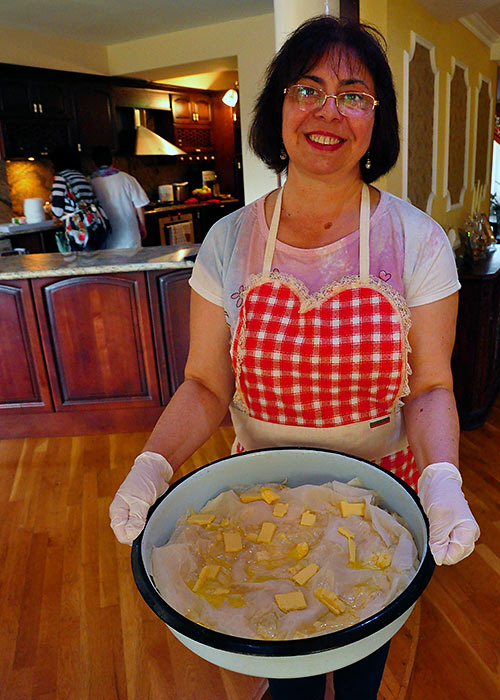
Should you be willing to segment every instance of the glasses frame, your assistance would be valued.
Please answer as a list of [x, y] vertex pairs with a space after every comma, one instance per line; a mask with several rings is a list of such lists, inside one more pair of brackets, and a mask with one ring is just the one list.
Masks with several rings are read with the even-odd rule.
[[[346, 117], [366, 116], [372, 113], [376, 106], [380, 104], [379, 100], [375, 99], [371, 94], [364, 92], [344, 91], [335, 95], [336, 94], [327, 94], [321, 87], [299, 84], [294, 84], [287, 88], [284, 88], [283, 92], [286, 96], [292, 88], [299, 87], [313, 89], [323, 96], [323, 101], [312, 108], [303, 108], [298, 102], [294, 102], [300, 110], [306, 112], [312, 112], [322, 108], [326, 103], [329, 98], [333, 98], [337, 109], [339, 113]], [[361, 95], [370, 98], [372, 101], [372, 106], [371, 110], [354, 113], [345, 114], [339, 105], [338, 98], [348, 94], [352, 94]]]

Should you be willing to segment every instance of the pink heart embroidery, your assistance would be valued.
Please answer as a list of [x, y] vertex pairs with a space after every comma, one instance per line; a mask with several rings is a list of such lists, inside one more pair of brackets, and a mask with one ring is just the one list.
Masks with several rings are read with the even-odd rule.
[[392, 276], [391, 273], [387, 272], [384, 270], [380, 270], [379, 274], [379, 278], [386, 282], [390, 280]]

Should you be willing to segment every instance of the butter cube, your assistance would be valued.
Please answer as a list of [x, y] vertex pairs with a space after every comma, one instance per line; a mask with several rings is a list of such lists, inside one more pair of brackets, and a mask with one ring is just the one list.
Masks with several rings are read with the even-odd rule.
[[294, 610], [301, 610], [308, 607], [303, 594], [301, 591], [293, 591], [295, 592], [284, 593], [275, 595], [275, 601], [282, 612], [287, 613]]
[[215, 580], [220, 570], [220, 565], [205, 565], [201, 570], [197, 580], [193, 588], [194, 593], [199, 590], [207, 580]]
[[307, 510], [302, 513], [300, 524], [306, 526], [312, 526], [315, 524], [316, 520], [316, 514], [312, 513], [311, 512]]
[[273, 510], [273, 516], [278, 517], [283, 517], [287, 514], [289, 506], [289, 504], [285, 503], [276, 503]]
[[356, 559], [356, 545], [353, 538], [348, 538], [348, 542], [349, 562], [351, 563], [355, 563]]
[[232, 552], [237, 552], [241, 551], [243, 547], [241, 537], [238, 532], [224, 532], [223, 535], [225, 551], [229, 553]]
[[256, 501], [262, 500], [262, 498], [260, 494], [241, 494], [239, 497], [241, 502], [244, 503], [248, 503]]
[[350, 503], [346, 501], [340, 501], [340, 508], [342, 517], [347, 517], [350, 515], [355, 515], [359, 516], [364, 517], [365, 513], [365, 502], [357, 503]]
[[324, 588], [319, 588], [314, 591], [314, 595], [332, 612], [336, 615], [338, 615], [342, 613], [346, 610], [346, 606], [344, 602], [340, 600], [334, 592]]
[[191, 524], [204, 525], [208, 525], [214, 521], [216, 516], [213, 514], [208, 514], [194, 513], [187, 518], [187, 522]]
[[340, 527], [339, 526], [338, 531], [339, 533], [347, 538], [354, 538], [354, 533], [350, 530], [348, 528]]
[[303, 586], [316, 574], [320, 567], [317, 564], [311, 563], [293, 576], [293, 581], [299, 585]]
[[279, 500], [280, 496], [276, 493], [269, 487], [261, 487], [261, 497], [266, 503], [271, 504]]
[[272, 539], [276, 529], [276, 524], [268, 522], [264, 522], [261, 527], [260, 533], [257, 538], [257, 542], [269, 544]]
[[309, 546], [306, 542], [302, 542], [296, 544], [289, 553], [289, 557], [290, 556], [294, 558], [301, 559], [308, 555], [309, 550]]

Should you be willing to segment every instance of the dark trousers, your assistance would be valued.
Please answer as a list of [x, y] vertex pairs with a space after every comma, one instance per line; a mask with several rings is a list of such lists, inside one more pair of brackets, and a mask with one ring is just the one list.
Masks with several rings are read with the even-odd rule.
[[[335, 700], [377, 700], [377, 694], [381, 682], [389, 648], [390, 642], [387, 643], [367, 657], [349, 666], [334, 671], [334, 677]], [[269, 688], [273, 700], [323, 700], [326, 686], [326, 675], [303, 678], [283, 679], [269, 679]]]

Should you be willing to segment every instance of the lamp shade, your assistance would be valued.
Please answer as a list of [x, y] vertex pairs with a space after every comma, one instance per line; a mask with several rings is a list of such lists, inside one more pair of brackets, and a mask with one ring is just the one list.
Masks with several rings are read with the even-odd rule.
[[136, 142], [135, 155], [166, 155], [170, 156], [185, 155], [185, 151], [180, 149], [146, 127], [140, 125], [136, 127]]
[[231, 107], [233, 107], [237, 104], [238, 100], [238, 94], [236, 90], [234, 89], [228, 89], [222, 98], [223, 103]]

